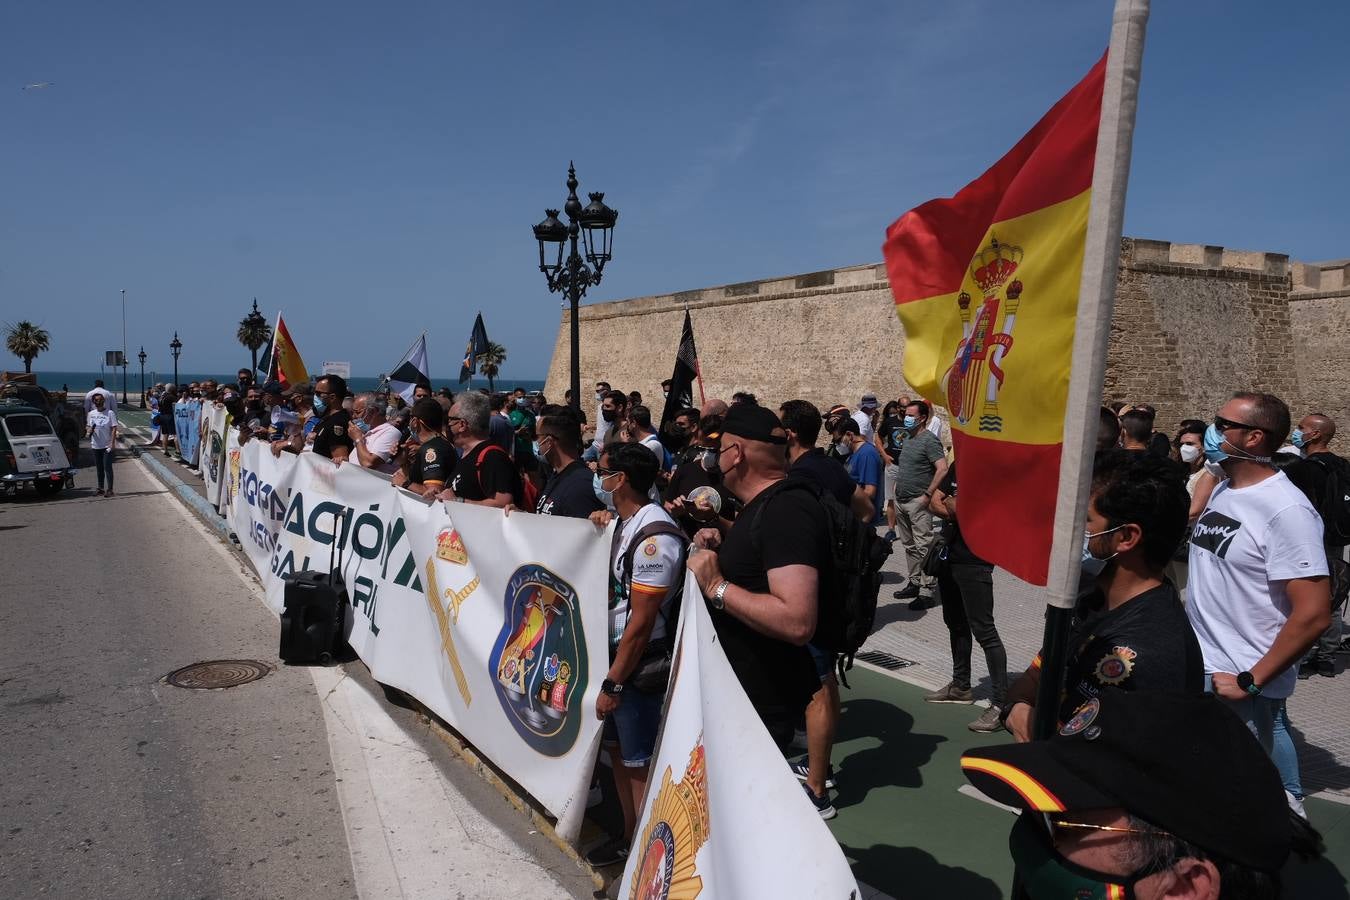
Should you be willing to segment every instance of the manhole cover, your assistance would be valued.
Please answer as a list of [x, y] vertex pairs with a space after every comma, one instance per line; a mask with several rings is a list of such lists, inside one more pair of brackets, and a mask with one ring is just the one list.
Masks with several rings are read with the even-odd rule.
[[218, 660], [194, 663], [171, 672], [164, 678], [168, 684], [187, 689], [202, 690], [230, 688], [260, 679], [270, 672], [270, 667], [263, 662], [252, 660]]

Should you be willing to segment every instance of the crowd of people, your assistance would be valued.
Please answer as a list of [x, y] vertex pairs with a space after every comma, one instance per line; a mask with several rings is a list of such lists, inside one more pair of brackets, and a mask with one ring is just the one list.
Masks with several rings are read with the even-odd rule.
[[[658, 408], [601, 380], [585, 404], [551, 404], [541, 393], [415, 389], [410, 403], [392, 393], [352, 393], [335, 374], [284, 389], [241, 370], [237, 383], [170, 386], [156, 396], [162, 440], [171, 441], [173, 399], [194, 396], [229, 407], [242, 441], [267, 440], [272, 453], [313, 453], [387, 474], [394, 485], [432, 500], [493, 506], [506, 512], [589, 519], [601, 528], [616, 520], [608, 601], [610, 665], [594, 713], [604, 721], [624, 829], [589, 854], [594, 865], [621, 861], [628, 850], [654, 752], [685, 579], [695, 578], [732, 667], [760, 718], [822, 818], [834, 817], [831, 750], [840, 715], [834, 619], [830, 502], [895, 546], [901, 580], [892, 597], [918, 612], [939, 607], [950, 636], [952, 679], [925, 701], [972, 705], [971, 655], [978, 642], [990, 674], [992, 697], [969, 727], [981, 733], [1011, 732], [1015, 745], [972, 756], [966, 772], [980, 784], [995, 761], [1048, 766], [1032, 738], [1042, 657], [1010, 661], [997, 629], [994, 567], [962, 539], [959, 514], [982, 499], [959, 495], [958, 468], [946, 424], [925, 399], [901, 396], [882, 404], [869, 392], [852, 408], [789, 400], [772, 409], [748, 393], [667, 410], [668, 381]], [[1319, 412], [1293, 423], [1287, 405], [1270, 394], [1240, 391], [1206, 419], [1184, 419], [1172, 436], [1156, 430], [1156, 409], [1145, 403], [1102, 407], [1066, 677], [1053, 715], [1069, 753], [1123, 754], [1166, 721], [1170, 738], [1244, 764], [1256, 807], [1271, 812], [1270, 790], [1283, 790], [1283, 806], [1301, 818], [1303, 792], [1286, 703], [1301, 677], [1334, 676], [1343, 650], [1340, 613], [1350, 586], [1344, 554], [1350, 538], [1350, 464], [1330, 450], [1337, 425]], [[1136, 887], [1166, 871], [1173, 882], [1260, 881], [1299, 841], [1299, 827], [1271, 824], [1278, 846], [1265, 855], [1232, 851], [1233, 844], [1140, 794], [1110, 794], [1088, 821], [1020, 822], [1012, 845], [1025, 851], [1018, 868], [1069, 860], [1088, 829], [1134, 836], [1167, 832], [1176, 852], [1130, 874]], [[1160, 783], [1189, 783], [1202, 792], [1214, 779], [1182, 777], [1186, 754], [1159, 755]], [[1120, 735], [1132, 721], [1137, 736], [1084, 749], [1095, 733]], [[1020, 794], [1016, 805], [1045, 814]]]

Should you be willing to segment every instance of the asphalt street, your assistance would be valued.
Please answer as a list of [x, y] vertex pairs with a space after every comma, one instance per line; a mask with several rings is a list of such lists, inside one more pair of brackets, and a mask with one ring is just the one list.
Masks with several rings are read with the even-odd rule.
[[[0, 632], [0, 739], [6, 772], [0, 783], [0, 897], [250, 898], [440, 897], [591, 896], [591, 880], [432, 735], [422, 719], [389, 703], [358, 662], [319, 671], [279, 665], [276, 623], [234, 555], [202, 527], [140, 463], [124, 453], [116, 464], [117, 496], [94, 497], [92, 469], [82, 469], [75, 488], [47, 501], [31, 496], [0, 503], [0, 594], [6, 601], [5, 627]], [[186, 664], [217, 659], [262, 661], [270, 672], [260, 680], [224, 690], [187, 690], [164, 683], [166, 674]]]

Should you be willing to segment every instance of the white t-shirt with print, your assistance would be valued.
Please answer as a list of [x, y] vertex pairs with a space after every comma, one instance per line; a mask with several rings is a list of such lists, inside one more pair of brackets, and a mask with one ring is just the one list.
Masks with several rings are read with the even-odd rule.
[[[674, 589], [682, 573], [682, 540], [672, 535], [661, 534], [646, 538], [633, 555], [630, 590], [635, 594], [659, 600], [661, 612], [654, 625], [649, 639], [656, 640], [666, 637], [666, 626], [674, 600]], [[627, 520], [621, 521], [619, 543], [611, 565], [611, 579], [614, 585], [621, 585], [623, 576], [623, 559], [634, 536], [651, 522], [664, 521], [677, 528], [677, 524], [659, 503], [649, 503]], [[609, 617], [611, 646], [617, 646], [629, 619], [630, 611], [627, 599], [615, 600], [621, 592], [612, 590]]]
[[401, 436], [399, 429], [387, 421], [373, 428], [364, 435], [364, 443], [366, 451], [379, 457], [382, 461], [371, 467], [375, 470], [387, 474], [391, 474], [398, 468], [392, 461], [397, 454]]
[[[1239, 673], [1248, 671], [1268, 652], [1292, 610], [1285, 585], [1288, 580], [1328, 575], [1321, 518], [1306, 497], [1281, 471], [1255, 485], [1234, 489], [1229, 481], [1220, 482], [1195, 525], [1190, 544], [1187, 613], [1199, 642], [1207, 675], [1216, 672]], [[1264, 684], [1261, 695], [1276, 698], [1290, 697], [1296, 684], [1296, 669], [1292, 666]]]
[[118, 421], [115, 413], [107, 409], [100, 411], [96, 409], [89, 412], [86, 417], [86, 425], [91, 431], [90, 445], [91, 449], [98, 450], [108, 449], [112, 443], [112, 430], [118, 426]]

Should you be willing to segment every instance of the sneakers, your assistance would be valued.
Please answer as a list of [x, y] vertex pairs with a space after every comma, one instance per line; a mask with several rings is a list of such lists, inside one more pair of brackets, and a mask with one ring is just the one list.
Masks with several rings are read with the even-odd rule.
[[924, 696], [923, 701], [933, 703], [946, 703], [968, 705], [973, 704], [973, 694], [969, 687], [964, 688], [958, 687], [954, 682], [950, 682], [942, 688]]
[[980, 733], [992, 733], [1001, 730], [1003, 726], [1000, 719], [1001, 711], [999, 707], [991, 705], [975, 720], [967, 725], [969, 731]]
[[808, 798], [814, 806], [822, 820], [828, 820], [833, 818], [837, 815], [837, 811], [827, 796], [823, 797], [815, 794], [813, 790], [803, 782], [802, 786]]
[[621, 838], [610, 838], [587, 853], [585, 858], [587, 863], [593, 867], [601, 867], [616, 864], [627, 860], [629, 849], [629, 842]]
[[[790, 764], [790, 769], [800, 782], [805, 783], [809, 776], [809, 764], [804, 760], [799, 762]], [[834, 770], [831, 764], [827, 769], [826, 779], [824, 785], [826, 789], [834, 789], [837, 787]]]
[[910, 583], [904, 588], [893, 593], [893, 598], [899, 600], [904, 600], [918, 597], [919, 593], [919, 588], [916, 584]]

